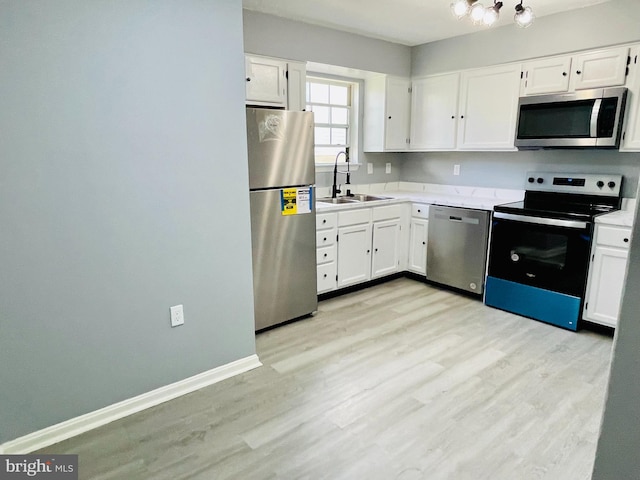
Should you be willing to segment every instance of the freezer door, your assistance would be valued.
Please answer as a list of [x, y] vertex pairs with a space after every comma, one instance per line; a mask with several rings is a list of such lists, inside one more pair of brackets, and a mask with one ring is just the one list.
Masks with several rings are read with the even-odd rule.
[[317, 310], [316, 242], [315, 227], [315, 208], [311, 202], [312, 209], [310, 213], [283, 215], [283, 206], [280, 189], [250, 192], [255, 321], [258, 330], [309, 314]]
[[309, 112], [292, 111], [252, 108], [247, 108], [247, 136], [248, 146], [249, 180], [250, 190], [278, 187], [315, 184], [314, 138], [314, 127], [313, 114]]

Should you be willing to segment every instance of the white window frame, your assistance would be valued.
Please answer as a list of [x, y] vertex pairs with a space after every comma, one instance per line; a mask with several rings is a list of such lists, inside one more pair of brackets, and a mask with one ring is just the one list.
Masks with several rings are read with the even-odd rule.
[[[307, 82], [325, 83], [332, 84], [348, 84], [350, 87], [350, 92], [349, 121], [347, 133], [347, 141], [349, 148], [349, 167], [351, 171], [357, 171], [359, 164], [358, 159], [360, 128], [359, 130], [360, 94], [360, 82], [356, 79], [332, 76], [307, 72]], [[323, 172], [333, 171], [334, 165], [334, 161], [316, 163], [316, 171]], [[347, 165], [344, 155], [340, 155], [338, 159], [338, 166], [342, 171]], [[326, 106], [323, 104], [316, 104], [321, 105]]]

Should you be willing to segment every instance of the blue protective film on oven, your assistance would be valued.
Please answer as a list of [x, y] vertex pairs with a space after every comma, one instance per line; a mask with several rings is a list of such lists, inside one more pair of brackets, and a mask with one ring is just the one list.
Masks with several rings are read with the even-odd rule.
[[571, 330], [576, 331], [580, 314], [581, 298], [538, 288], [488, 276], [485, 291], [485, 304], [494, 307], [545, 322]]

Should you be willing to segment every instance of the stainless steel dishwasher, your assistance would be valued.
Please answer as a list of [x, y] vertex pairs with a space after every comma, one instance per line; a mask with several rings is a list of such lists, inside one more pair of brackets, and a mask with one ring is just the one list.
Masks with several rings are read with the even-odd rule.
[[431, 205], [429, 211], [426, 276], [428, 280], [478, 294], [483, 294], [491, 211], [454, 207]]

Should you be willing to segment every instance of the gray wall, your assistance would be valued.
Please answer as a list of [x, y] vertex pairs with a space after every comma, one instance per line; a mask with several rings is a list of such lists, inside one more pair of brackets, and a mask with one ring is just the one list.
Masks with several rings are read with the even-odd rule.
[[308, 24], [248, 10], [243, 11], [245, 52], [249, 53], [277, 57], [291, 60], [306, 61], [408, 77], [411, 71], [411, 51], [410, 47], [327, 28]]
[[[626, 286], [614, 343], [614, 349], [607, 397], [596, 455], [592, 480], [640, 480], [640, 436], [640, 304], [640, 224], [636, 222], [631, 241]], [[640, 216], [640, 204], [637, 204], [636, 219]]]
[[[640, 2], [636, 0], [612, 0], [605, 3], [568, 12], [537, 18], [534, 24], [526, 29], [521, 29], [514, 24], [494, 29], [480, 30], [476, 33], [421, 45], [412, 49], [412, 75], [417, 76], [516, 61], [532, 58], [640, 41]], [[501, 13], [512, 14], [512, 5], [505, 4]], [[530, 5], [535, 9], [535, 4]]]
[[[163, 2], [154, 0], [0, 0], [0, 266], [0, 443], [253, 354], [254, 344], [248, 184], [244, 127], [244, 73], [241, 0]], [[184, 303], [186, 325], [170, 329], [169, 306]]]
[[[623, 196], [635, 198], [640, 174], [640, 153], [620, 153], [615, 151], [573, 150], [550, 150], [544, 151], [493, 152], [444, 152], [410, 153], [398, 165], [401, 170], [401, 178], [405, 181], [426, 182], [439, 184], [462, 185], [485, 187], [524, 189], [526, 171], [535, 171], [597, 173], [609, 173], [624, 175]], [[453, 176], [453, 170], [455, 164], [460, 165], [460, 176]]]

